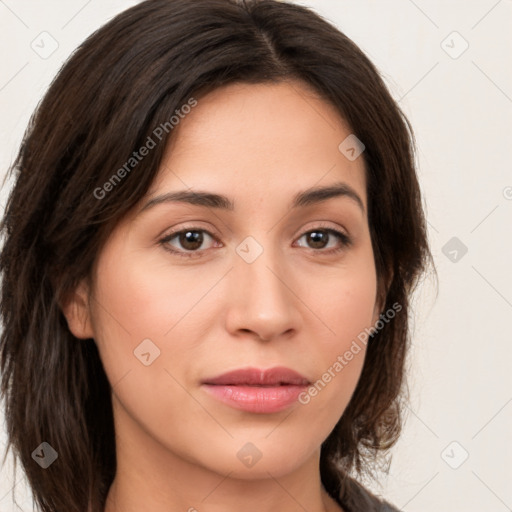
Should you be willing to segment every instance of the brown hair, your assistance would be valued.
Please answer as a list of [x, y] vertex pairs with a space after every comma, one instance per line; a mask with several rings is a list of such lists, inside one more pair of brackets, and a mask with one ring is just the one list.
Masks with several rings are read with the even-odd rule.
[[[0, 255], [1, 288], [0, 307], [3, 329], [0, 342], [1, 395], [4, 399], [8, 445], [24, 467], [35, 500], [44, 512], [102, 511], [116, 470], [115, 438], [109, 385], [94, 340], [79, 341], [71, 334], [60, 306], [83, 277], [90, 277], [93, 264], [109, 234], [123, 216], [140, 201], [155, 178], [171, 131], [164, 133], [161, 142], [101, 200], [95, 194], [147, 139], [156, 127], [165, 124], [184, 103], [225, 84], [237, 82], [254, 83], [300, 80], [337, 108], [341, 116], [366, 147], [363, 155], [367, 177], [368, 217], [378, 279], [378, 291], [385, 309], [398, 302], [403, 310], [369, 339], [363, 370], [350, 404], [321, 448], [321, 480], [332, 497], [349, 492], [342, 484], [347, 473], [371, 474], [379, 453], [383, 453], [396, 442], [402, 426], [401, 402], [405, 388], [404, 371], [409, 338], [408, 315], [409, 298], [431, 258], [414, 159], [414, 137], [408, 121], [387, 90], [376, 68], [358, 47], [336, 27], [306, 7], [275, 0], [147, 0], [123, 12], [88, 37], [62, 67], [30, 121], [16, 159], [8, 173], [17, 173], [0, 227], [5, 242]], [[32, 451], [45, 441], [58, 451], [58, 462], [44, 470], [32, 459]]]

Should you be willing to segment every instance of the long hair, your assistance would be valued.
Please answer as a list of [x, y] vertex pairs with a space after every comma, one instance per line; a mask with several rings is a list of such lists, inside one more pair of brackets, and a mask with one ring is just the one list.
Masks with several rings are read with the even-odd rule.
[[[307, 7], [275, 0], [148, 0], [124, 11], [88, 37], [63, 65], [29, 122], [19, 152], [8, 173], [14, 180], [0, 228], [4, 243], [0, 255], [0, 312], [3, 329], [0, 340], [1, 396], [4, 400], [8, 446], [25, 471], [35, 501], [43, 512], [101, 512], [116, 471], [115, 434], [109, 385], [94, 340], [79, 340], [71, 334], [60, 306], [82, 278], [90, 278], [95, 260], [116, 224], [145, 196], [158, 171], [164, 151], [174, 132], [163, 128], [157, 146], [105, 195], [97, 193], [159, 126], [169, 126], [169, 119], [187, 103], [227, 83], [271, 83], [299, 79], [332, 104], [365, 146], [364, 159], [367, 187], [369, 225], [378, 281], [378, 293], [386, 310], [399, 303], [402, 311], [370, 337], [361, 376], [346, 410], [321, 447], [320, 468], [322, 483], [333, 497], [350, 491], [343, 484], [348, 473], [371, 474], [377, 458], [395, 444], [402, 426], [402, 402], [406, 386], [404, 375], [409, 336], [409, 298], [431, 257], [416, 170], [413, 132], [407, 119], [389, 93], [379, 73], [362, 51], [336, 27]], [[32, 454], [44, 442], [57, 451], [59, 461], [42, 470]]]

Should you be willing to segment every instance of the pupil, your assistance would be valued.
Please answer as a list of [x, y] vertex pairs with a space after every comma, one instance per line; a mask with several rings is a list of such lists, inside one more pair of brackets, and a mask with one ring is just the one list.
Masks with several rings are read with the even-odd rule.
[[[316, 248], [320, 247], [321, 249], [325, 244], [325, 237], [326, 233], [324, 232], [318, 231], [314, 231], [310, 233], [310, 236], [313, 240], [313, 246]], [[322, 238], [324, 239], [322, 242]]]
[[203, 238], [202, 233], [195, 231], [187, 231], [182, 234], [180, 242], [182, 243], [182, 246], [188, 249], [195, 249], [199, 248], [202, 244]]

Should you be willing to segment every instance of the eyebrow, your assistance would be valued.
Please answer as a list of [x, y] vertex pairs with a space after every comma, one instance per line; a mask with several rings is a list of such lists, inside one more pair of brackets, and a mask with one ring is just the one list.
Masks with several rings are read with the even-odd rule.
[[[233, 211], [235, 207], [234, 201], [223, 195], [197, 190], [181, 190], [167, 193], [153, 197], [141, 208], [140, 213], [163, 203], [174, 202], [181, 202], [199, 206], [224, 210]], [[345, 197], [350, 199], [355, 202], [365, 214], [365, 209], [363, 201], [354, 189], [346, 183], [341, 182], [329, 186], [309, 188], [296, 194], [292, 201], [291, 208], [294, 209], [320, 203], [335, 197]]]

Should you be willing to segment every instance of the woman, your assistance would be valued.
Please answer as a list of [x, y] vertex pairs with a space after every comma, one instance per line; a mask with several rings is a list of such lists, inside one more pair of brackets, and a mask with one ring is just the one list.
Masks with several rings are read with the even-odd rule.
[[89, 37], [62, 68], [34, 115], [12, 170], [16, 175], [1, 227], [5, 240], [0, 257], [2, 333], [1, 350], [2, 386], [9, 446], [24, 468], [36, 502], [43, 511], [188, 511], [275, 510], [341, 511], [398, 510], [359, 483], [357, 476], [372, 475], [400, 434], [410, 294], [431, 259], [414, 160], [412, 131], [371, 62], [345, 35], [309, 9], [277, 0], [148, 0], [128, 9]]

